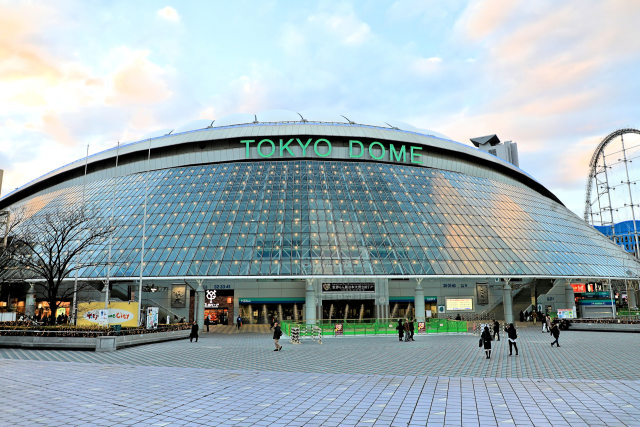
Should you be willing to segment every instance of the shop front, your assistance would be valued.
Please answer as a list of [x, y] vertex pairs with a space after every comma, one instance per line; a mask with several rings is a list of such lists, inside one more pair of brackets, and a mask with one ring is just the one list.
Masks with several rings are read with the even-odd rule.
[[[391, 318], [401, 318], [405, 319], [416, 318], [415, 307], [415, 298], [412, 296], [390, 296], [389, 300], [390, 308]], [[424, 296], [425, 304], [425, 318], [437, 317], [437, 296]]]
[[204, 317], [209, 319], [210, 324], [215, 325], [219, 324], [226, 325], [233, 324], [234, 314], [234, 293], [233, 289], [206, 289], [204, 295], [205, 302], [204, 307]]
[[239, 299], [240, 314], [244, 323], [249, 324], [269, 324], [271, 319], [284, 320], [289, 320], [297, 322], [303, 321], [305, 298], [285, 297], [262, 298], [244, 297]]

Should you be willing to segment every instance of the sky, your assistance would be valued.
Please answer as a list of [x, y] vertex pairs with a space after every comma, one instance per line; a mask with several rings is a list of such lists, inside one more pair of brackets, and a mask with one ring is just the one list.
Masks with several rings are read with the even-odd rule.
[[121, 143], [142, 139], [160, 129], [176, 129], [198, 119], [217, 119], [231, 114], [280, 109], [295, 111], [329, 111], [347, 116], [404, 121], [416, 127], [436, 131], [468, 145], [471, 137], [493, 134], [518, 143], [520, 167], [556, 194], [570, 210], [582, 217], [589, 160], [596, 146], [607, 134], [619, 128], [640, 126], [640, 1], [575, 0], [385, 1], [214, 1], [84, 0], [0, 1], [0, 168], [5, 170], [2, 195], [51, 170], [85, 156], [88, 144], [90, 155]]

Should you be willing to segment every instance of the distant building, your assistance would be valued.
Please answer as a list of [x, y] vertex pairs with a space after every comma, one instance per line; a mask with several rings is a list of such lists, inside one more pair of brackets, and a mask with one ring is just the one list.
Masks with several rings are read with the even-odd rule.
[[489, 153], [518, 167], [519, 167], [518, 153], [517, 150], [517, 144], [511, 141], [505, 141], [502, 144], [496, 134], [484, 136], [470, 139], [473, 144], [482, 151]]
[[640, 221], [636, 221], [636, 226], [635, 228], [632, 220], [617, 223], [613, 225], [594, 226], [596, 229], [622, 247], [623, 247], [626, 252], [636, 254], [636, 237], [637, 231], [640, 231]]

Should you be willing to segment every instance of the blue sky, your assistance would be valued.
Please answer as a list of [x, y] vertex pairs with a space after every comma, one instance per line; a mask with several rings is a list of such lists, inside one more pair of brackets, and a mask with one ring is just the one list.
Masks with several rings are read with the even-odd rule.
[[139, 139], [159, 129], [174, 129], [199, 118], [213, 120], [233, 113], [280, 109], [298, 111], [321, 110], [349, 116], [404, 121], [419, 128], [433, 129], [465, 144], [472, 137], [496, 132], [501, 139], [518, 142], [521, 167], [559, 196], [568, 207], [581, 216], [589, 156], [603, 137], [619, 127], [639, 127], [640, 2], [626, 1], [372, 1], [232, 1], [12, 1], [0, 0], [0, 167], [5, 169], [3, 194], [52, 169], [84, 156], [87, 144], [91, 154], [121, 142]]

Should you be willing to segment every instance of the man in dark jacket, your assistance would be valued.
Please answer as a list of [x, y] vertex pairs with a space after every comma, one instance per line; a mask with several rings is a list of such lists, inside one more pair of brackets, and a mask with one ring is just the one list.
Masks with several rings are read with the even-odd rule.
[[514, 347], [516, 352], [516, 356], [518, 356], [518, 349], [516, 341], [517, 337], [517, 334], [516, 329], [513, 323], [511, 323], [505, 328], [505, 332], [507, 333], [509, 344], [509, 349], [510, 353], [509, 356], [513, 355], [512, 354], [512, 347]]
[[281, 351], [282, 347], [279, 343], [279, 340], [282, 334], [281, 328], [278, 322], [276, 320], [274, 323], [274, 331], [273, 336], [275, 347], [274, 351]]
[[196, 342], [198, 342], [198, 329], [199, 329], [198, 325], [196, 321], [194, 321], [192, 326], [191, 329], [190, 338], [190, 342], [192, 342], [195, 337]]
[[415, 327], [414, 324], [413, 320], [410, 320], [409, 323], [409, 334], [410, 332], [409, 340], [411, 341], [415, 341], [414, 338]]
[[497, 341], [500, 341], [500, 337], [499, 332], [500, 326], [498, 321], [494, 319], [493, 326], [493, 338], [496, 339], [497, 337]]
[[559, 335], [560, 333], [557, 322], [554, 322], [552, 325], [550, 333], [555, 338], [555, 342], [554, 340], [551, 344], [552, 347], [555, 343], [557, 346], [558, 347], [560, 347], [558, 341]]

